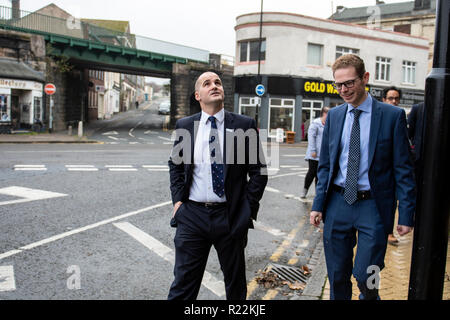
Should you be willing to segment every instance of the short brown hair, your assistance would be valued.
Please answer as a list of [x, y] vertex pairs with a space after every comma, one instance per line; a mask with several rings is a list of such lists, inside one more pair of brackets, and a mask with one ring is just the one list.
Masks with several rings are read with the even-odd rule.
[[338, 58], [334, 63], [332, 67], [333, 74], [334, 76], [335, 71], [339, 69], [351, 67], [353, 66], [355, 69], [359, 77], [362, 78], [366, 72], [365, 67], [364, 61], [358, 56], [354, 54], [345, 54]]

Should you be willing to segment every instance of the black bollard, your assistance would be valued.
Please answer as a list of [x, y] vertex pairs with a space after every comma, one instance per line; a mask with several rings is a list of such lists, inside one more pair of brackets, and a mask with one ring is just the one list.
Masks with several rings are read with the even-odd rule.
[[426, 80], [425, 97], [425, 112], [426, 118], [422, 151], [420, 157], [423, 159], [419, 168], [419, 177], [413, 247], [408, 298], [410, 300], [441, 300], [442, 298], [448, 242], [450, 202], [450, 56], [449, 49], [450, 27], [449, 23], [450, 15], [450, 0], [438, 0], [437, 7], [435, 42], [433, 68]]

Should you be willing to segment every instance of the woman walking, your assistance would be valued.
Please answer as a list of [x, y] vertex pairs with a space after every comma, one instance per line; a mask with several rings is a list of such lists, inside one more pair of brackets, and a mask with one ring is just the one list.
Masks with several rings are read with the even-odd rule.
[[319, 160], [322, 137], [324, 127], [326, 119], [329, 109], [329, 107], [322, 107], [321, 114], [320, 118], [316, 118], [310, 125], [308, 131], [308, 146], [306, 155], [305, 159], [309, 164], [309, 168], [305, 179], [303, 191], [301, 193], [300, 198], [305, 199], [308, 192], [309, 188], [315, 178], [315, 182], [317, 185], [317, 171]]

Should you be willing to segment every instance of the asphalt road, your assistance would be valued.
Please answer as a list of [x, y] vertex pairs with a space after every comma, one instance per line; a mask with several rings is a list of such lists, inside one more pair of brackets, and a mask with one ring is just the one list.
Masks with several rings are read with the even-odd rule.
[[[90, 299], [166, 299], [173, 278], [174, 238], [175, 230], [169, 226], [172, 211], [167, 163], [171, 145], [170, 140], [171, 132], [161, 130], [162, 116], [157, 116], [154, 104], [146, 108], [126, 113], [123, 117], [97, 123], [91, 128], [92, 138], [102, 140], [105, 144], [78, 144], [0, 145], [0, 291], [0, 299]], [[270, 263], [299, 268], [306, 265], [313, 269], [310, 261], [321, 235], [320, 231], [308, 225], [308, 215], [312, 198], [312, 189], [305, 202], [298, 198], [308, 163], [304, 162], [305, 147], [279, 146], [279, 168], [271, 172], [255, 228], [249, 231], [249, 240], [246, 250], [249, 299], [292, 299], [302, 294], [300, 290], [281, 285], [266, 288], [256, 281], [261, 278], [261, 271]], [[199, 299], [224, 299], [223, 278], [214, 248], [212, 247]]]

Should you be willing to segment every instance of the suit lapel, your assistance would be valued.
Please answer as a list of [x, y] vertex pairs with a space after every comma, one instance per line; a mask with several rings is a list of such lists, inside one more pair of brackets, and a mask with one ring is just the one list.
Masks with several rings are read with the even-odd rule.
[[199, 113], [195, 115], [194, 114], [192, 123], [190, 124], [188, 129], [190, 133], [191, 141], [191, 164], [194, 164], [194, 148], [197, 135], [199, 122], [201, 118], [201, 113]]
[[377, 138], [379, 130], [381, 123], [382, 114], [381, 109], [378, 105], [378, 103], [376, 99], [372, 98], [372, 109], [371, 122], [370, 129], [369, 146], [368, 165], [368, 169], [369, 167], [370, 169], [373, 158], [377, 141]]
[[224, 164], [224, 174], [225, 180], [224, 180], [226, 183], [228, 169], [227, 160], [228, 153], [232, 151], [232, 150], [227, 151], [227, 129], [232, 129], [234, 132], [234, 119], [233, 115], [229, 112], [225, 111], [224, 130], [223, 134], [224, 140], [223, 152], [224, 154], [222, 155]]
[[346, 102], [337, 113], [336, 111], [336, 119], [329, 125], [332, 125], [332, 128], [330, 128], [330, 132], [334, 132], [338, 133], [334, 135], [330, 141], [332, 145], [330, 154], [332, 166], [331, 170], [334, 170], [335, 165], [338, 160], [339, 153], [342, 134], [347, 112], [348, 106]]

